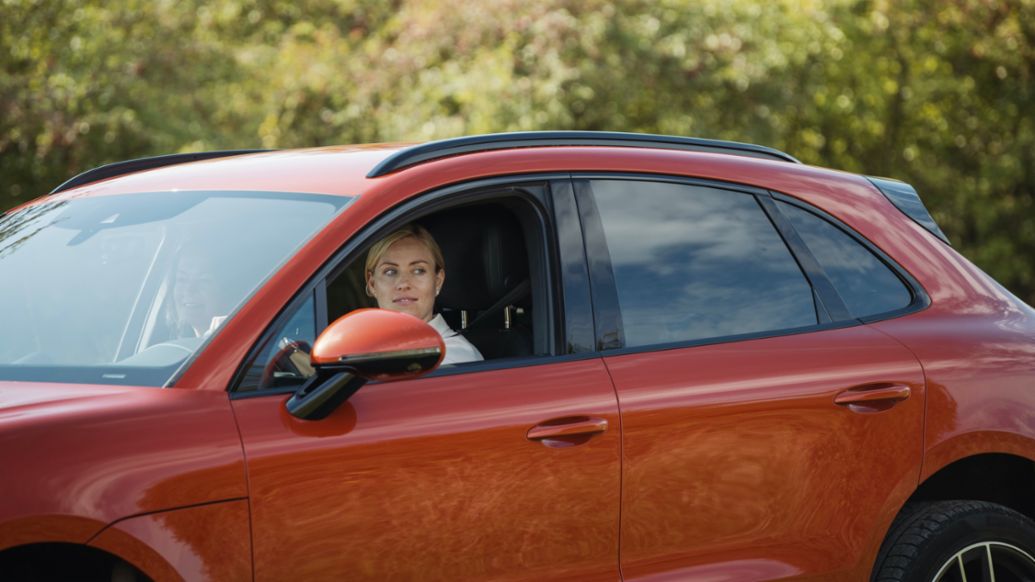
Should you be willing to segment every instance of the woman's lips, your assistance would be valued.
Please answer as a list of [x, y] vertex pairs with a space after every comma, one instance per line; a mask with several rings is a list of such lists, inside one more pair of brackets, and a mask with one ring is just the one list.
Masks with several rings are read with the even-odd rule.
[[393, 299], [393, 303], [404, 305], [409, 305], [419, 301], [415, 298], [411, 297], [401, 297]]

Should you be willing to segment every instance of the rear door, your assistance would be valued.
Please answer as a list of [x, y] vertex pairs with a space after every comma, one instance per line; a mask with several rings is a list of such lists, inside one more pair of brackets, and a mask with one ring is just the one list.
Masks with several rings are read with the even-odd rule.
[[[911, 353], [890, 338], [858, 322], [820, 267], [804, 248], [768, 193], [720, 184], [650, 178], [601, 176], [577, 181], [578, 201], [590, 252], [599, 341], [619, 396], [623, 426], [623, 499], [620, 564], [625, 580], [653, 579], [764, 580], [782, 578], [853, 579], [870, 568], [873, 557], [867, 553], [916, 484], [920, 463], [924, 383], [921, 368]], [[914, 299], [898, 278], [906, 305]]]

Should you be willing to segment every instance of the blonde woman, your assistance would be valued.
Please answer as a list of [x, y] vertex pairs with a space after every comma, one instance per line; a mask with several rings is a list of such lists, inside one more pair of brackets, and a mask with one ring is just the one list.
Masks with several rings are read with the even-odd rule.
[[415, 224], [410, 224], [388, 235], [373, 245], [368, 253], [365, 266], [366, 291], [369, 296], [375, 298], [380, 308], [411, 314], [428, 323], [442, 336], [447, 349], [441, 365], [484, 360], [478, 349], [465, 338], [448, 326], [441, 314], [434, 314], [435, 297], [440, 293], [445, 279], [444, 259], [440, 248], [427, 230]]

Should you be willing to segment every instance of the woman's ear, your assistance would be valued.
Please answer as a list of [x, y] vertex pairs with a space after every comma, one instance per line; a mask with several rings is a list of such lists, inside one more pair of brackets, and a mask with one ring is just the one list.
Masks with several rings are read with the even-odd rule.
[[439, 269], [436, 273], [436, 297], [440, 294], [444, 281], [445, 277], [445, 273], [444, 269]]
[[372, 272], [368, 270], [365, 274], [365, 291], [369, 298], [374, 296], [371, 286]]

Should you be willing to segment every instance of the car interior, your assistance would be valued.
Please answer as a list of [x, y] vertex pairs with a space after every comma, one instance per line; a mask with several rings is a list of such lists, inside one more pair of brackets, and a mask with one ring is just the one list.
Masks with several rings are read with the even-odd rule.
[[[451, 328], [460, 333], [477, 348], [486, 361], [526, 358], [550, 354], [552, 345], [546, 253], [543, 222], [529, 201], [511, 191], [502, 193], [496, 191], [477, 196], [473, 202], [430, 211], [408, 218], [427, 229], [442, 249], [447, 277], [436, 303], [436, 312], [442, 314]], [[267, 338], [238, 384], [237, 391], [296, 386], [313, 372], [307, 364], [310, 338], [294, 333], [316, 322], [303, 323], [311, 312], [302, 308], [276, 335]], [[367, 249], [377, 240], [406, 223], [396, 222], [372, 235], [351, 259], [328, 277], [326, 287], [327, 323], [357, 309], [377, 307], [376, 301], [366, 293], [364, 269]], [[456, 365], [467, 366], [479, 364], [472, 362]]]
[[[544, 330], [537, 335], [535, 300], [546, 289], [534, 289], [532, 283], [535, 274], [530, 270], [529, 237], [541, 230], [529, 205], [516, 197], [485, 203], [478, 203], [443, 210], [420, 217], [415, 221], [429, 231], [441, 248], [445, 259], [446, 279], [436, 307], [450, 326], [478, 348], [486, 360], [530, 356], [548, 352], [546, 325], [538, 325]], [[363, 255], [327, 284], [328, 320], [332, 320], [360, 307], [376, 307], [376, 302], [365, 294]]]

